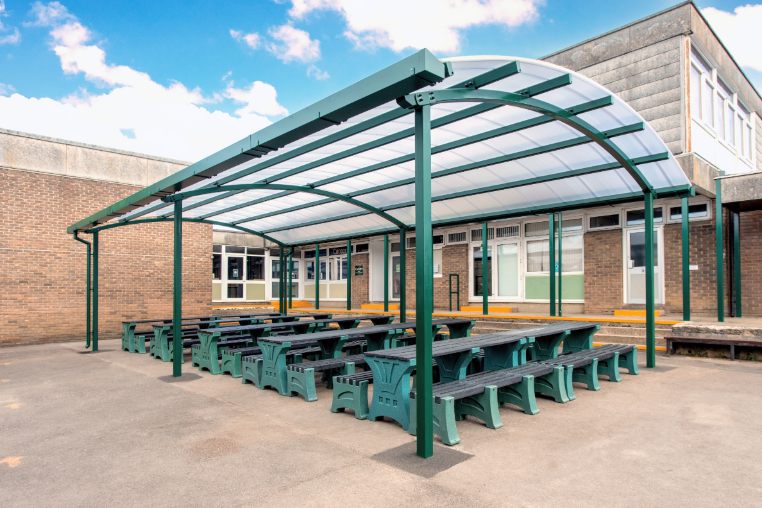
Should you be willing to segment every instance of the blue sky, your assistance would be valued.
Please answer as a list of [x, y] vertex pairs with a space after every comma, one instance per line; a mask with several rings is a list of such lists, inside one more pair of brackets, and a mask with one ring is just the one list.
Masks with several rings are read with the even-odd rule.
[[[425, 45], [441, 56], [464, 54], [504, 54], [536, 58], [675, 4], [671, 1], [451, 0], [452, 8], [439, 1], [278, 0], [210, 2], [164, 0], [160, 2], [133, 0], [38, 2], [0, 0], [0, 127], [26, 131], [187, 160], [200, 157], [404, 57]], [[734, 11], [743, 3], [730, 1], [698, 2], [725, 33], [732, 51], [754, 32], [743, 31], [752, 17], [762, 22], [762, 5], [747, 6], [748, 11]], [[758, 86], [762, 81], [762, 64], [756, 50], [735, 55]], [[746, 45], [760, 47], [758, 41]]]

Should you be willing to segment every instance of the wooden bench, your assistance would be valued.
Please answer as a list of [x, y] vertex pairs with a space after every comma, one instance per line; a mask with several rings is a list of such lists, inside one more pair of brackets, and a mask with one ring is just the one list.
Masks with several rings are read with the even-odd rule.
[[360, 354], [338, 358], [330, 358], [299, 363], [293, 363], [287, 366], [287, 390], [291, 395], [296, 394], [300, 395], [307, 401], [317, 401], [315, 377], [315, 373], [319, 372], [323, 374], [323, 380], [330, 389], [332, 382], [333, 374], [339, 372], [342, 374], [351, 374], [355, 372], [355, 367], [359, 365], [366, 365], [364, 355]]
[[729, 348], [730, 360], [736, 360], [736, 347], [762, 348], [762, 340], [757, 340], [739, 337], [738, 338], [726, 335], [721, 336], [721, 338], [716, 335], [706, 334], [683, 334], [679, 335], [665, 336], [667, 353], [670, 354], [675, 354], [677, 345], [684, 344], [682, 345], [693, 344], [708, 346], [724, 346]]

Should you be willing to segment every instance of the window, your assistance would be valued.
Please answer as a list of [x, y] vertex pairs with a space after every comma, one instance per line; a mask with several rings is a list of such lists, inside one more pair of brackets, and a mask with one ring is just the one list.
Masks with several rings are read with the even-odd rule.
[[[645, 209], [639, 209], [637, 210], [630, 210], [626, 212], [626, 223], [628, 226], [645, 224]], [[663, 211], [661, 207], [654, 207], [654, 214], [653, 218], [655, 223], [661, 223], [663, 220]]]
[[225, 252], [228, 253], [238, 253], [242, 254], [246, 252], [246, 251], [245, 247], [233, 246], [228, 246], [230, 245], [226, 246], [225, 247]]
[[442, 277], [442, 248], [435, 248], [433, 251], [433, 269], [434, 277]]
[[548, 240], [536, 240], [526, 242], [527, 268], [527, 273], [540, 273], [544, 272], [549, 273], [549, 244]]
[[215, 252], [212, 256], [213, 280], [221, 280], [222, 268], [222, 255]]
[[444, 244], [444, 235], [442, 234], [433, 234], [432, 238], [432, 242], [434, 246], [440, 246]]
[[[709, 218], [709, 207], [707, 203], [701, 203], [699, 204], [689, 204], [688, 209], [688, 216], [689, 220], [695, 220]], [[682, 210], [681, 206], [670, 207], [670, 213], [669, 218], [673, 221], [678, 221], [682, 220]]]
[[597, 216], [593, 216], [589, 218], [589, 230], [612, 229], [619, 228], [620, 224], [620, 213], [610, 214]]
[[[481, 241], [482, 237], [482, 231], [480, 227], [479, 229], [475, 229], [471, 230], [471, 241]], [[494, 238], [494, 228], [488, 228], [488, 240], [490, 240]]]
[[264, 280], [264, 267], [265, 263], [264, 260], [264, 256], [254, 255], [248, 255], [246, 262], [246, 280]]
[[369, 251], [369, 246], [366, 242], [362, 244], [358, 244], [354, 246], [354, 252], [357, 253], [364, 253]]
[[513, 225], [509, 226], [496, 227], [496, 238], [503, 238], [516, 237], [520, 235], [520, 230], [518, 225]]
[[[563, 235], [562, 242], [563, 252], [561, 263], [563, 273], [576, 272], [580, 273], [584, 271], [583, 238], [582, 234], [573, 234], [571, 235]], [[550, 273], [549, 244], [549, 240], [533, 240], [526, 243], [527, 259], [527, 273]], [[558, 262], [558, 244], [556, 241], [556, 262]]]
[[448, 233], [447, 240], [448, 245], [462, 243], [466, 242], [467, 236], [465, 231], [459, 231], [457, 232], [452, 232]]
[[[482, 275], [482, 267], [483, 257], [481, 247], [475, 247], [472, 249], [473, 257], [473, 280], [474, 296], [482, 296], [483, 292]], [[490, 246], [487, 253], [488, 275], [488, 280], [491, 280], [492, 276], [492, 249]], [[489, 284], [487, 293], [490, 297], [493, 293], [492, 284]]]
[[530, 222], [525, 224], [525, 237], [548, 236], [549, 234], [549, 223], [546, 221], [542, 221], [540, 222]]
[[406, 239], [406, 249], [414, 249], [416, 245], [416, 241], [415, 237], [409, 237], [407, 238]]

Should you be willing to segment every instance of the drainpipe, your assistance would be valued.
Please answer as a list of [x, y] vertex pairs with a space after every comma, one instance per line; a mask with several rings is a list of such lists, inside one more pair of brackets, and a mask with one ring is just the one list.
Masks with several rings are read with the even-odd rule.
[[86, 342], [85, 347], [86, 349], [90, 347], [91, 333], [91, 255], [91, 243], [78, 237], [78, 231], [73, 233], [73, 239], [85, 245], [86, 247], [86, 256], [87, 260], [86, 271]]

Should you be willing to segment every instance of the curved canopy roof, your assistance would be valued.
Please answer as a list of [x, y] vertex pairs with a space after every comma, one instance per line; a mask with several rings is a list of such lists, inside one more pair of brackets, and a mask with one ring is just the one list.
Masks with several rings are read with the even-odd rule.
[[290, 245], [354, 237], [414, 226], [415, 127], [411, 106], [424, 102], [431, 103], [432, 218], [435, 225], [490, 219], [640, 199], [645, 188], [660, 196], [690, 193], [690, 182], [657, 134], [634, 110], [605, 88], [582, 75], [542, 61], [497, 56], [467, 57], [439, 60], [424, 50], [409, 58], [259, 132], [70, 227], [70, 231], [85, 230], [104, 222], [173, 217], [174, 204], [166, 201], [182, 197], [183, 217], [244, 227]]

